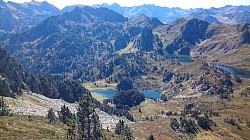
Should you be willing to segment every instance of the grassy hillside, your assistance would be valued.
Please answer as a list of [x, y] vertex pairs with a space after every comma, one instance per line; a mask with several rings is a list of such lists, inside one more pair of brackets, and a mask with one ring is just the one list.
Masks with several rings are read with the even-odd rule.
[[30, 140], [39, 139], [50, 140], [48, 139], [59, 140], [66, 139], [67, 127], [67, 126], [60, 123], [53, 124], [53, 125], [48, 123], [48, 120], [44, 117], [31, 116], [30, 120], [28, 116], [19, 116], [15, 115], [13, 116], [1, 116], [0, 119], [0, 139], [3, 140], [19, 140], [23, 139]]

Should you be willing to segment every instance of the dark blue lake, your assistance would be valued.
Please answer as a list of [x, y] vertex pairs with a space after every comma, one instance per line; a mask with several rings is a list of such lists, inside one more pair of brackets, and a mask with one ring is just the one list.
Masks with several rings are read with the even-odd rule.
[[216, 68], [224, 71], [237, 76], [237, 77], [244, 78], [250, 78], [250, 71], [243, 70], [232, 67], [225, 66], [219, 65], [214, 65]]
[[[116, 90], [93, 90], [92, 92], [96, 94], [100, 95], [108, 99], [114, 98], [112, 97], [116, 95], [118, 91]], [[141, 91], [147, 98], [160, 99], [160, 93], [156, 91], [151, 91], [147, 90], [145, 91]]]
[[114, 98], [112, 97], [114, 96], [117, 94], [117, 90], [93, 90], [92, 92], [96, 94], [100, 95], [108, 99]]
[[156, 91], [146, 90], [147, 91], [142, 91], [142, 92], [146, 97], [156, 99], [160, 99], [160, 93]]
[[187, 55], [179, 55], [173, 54], [169, 54], [165, 57], [168, 59], [173, 58], [171, 59], [176, 59], [180, 62], [192, 62], [193, 61], [191, 56]]

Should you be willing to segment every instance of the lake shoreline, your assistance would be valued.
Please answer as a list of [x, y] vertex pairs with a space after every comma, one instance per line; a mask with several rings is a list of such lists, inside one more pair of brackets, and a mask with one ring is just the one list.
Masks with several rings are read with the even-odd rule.
[[91, 92], [92, 97], [97, 100], [97, 101], [102, 102], [106, 99], [108, 99], [103, 96], [93, 92]]
[[232, 75], [234, 75], [240, 78], [243, 78], [250, 79], [250, 71], [240, 69], [235, 67], [222, 65], [216, 64], [214, 64], [214, 66], [215, 68], [223, 71], [228, 73]]

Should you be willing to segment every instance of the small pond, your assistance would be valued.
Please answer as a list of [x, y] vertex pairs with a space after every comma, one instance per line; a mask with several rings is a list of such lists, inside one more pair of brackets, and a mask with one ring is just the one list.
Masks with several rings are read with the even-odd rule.
[[[94, 90], [92, 91], [95, 95], [96, 94], [103, 96], [105, 98], [109, 99], [114, 98], [112, 97], [116, 95], [118, 91], [116, 90]], [[145, 91], [141, 91], [147, 98], [160, 99], [160, 93], [156, 91], [146, 90]]]
[[171, 59], [176, 59], [180, 62], [192, 62], [193, 61], [191, 56], [189, 55], [179, 55], [173, 54], [170, 54], [166, 55], [167, 60], [168, 59], [173, 58]]
[[146, 96], [146, 97], [156, 99], [160, 99], [160, 93], [156, 91], [146, 90], [141, 92]]
[[238, 76], [236, 77], [245, 78], [250, 78], [250, 71], [242, 70], [237, 68], [226, 66], [218, 65], [214, 65], [216, 68], [229, 73]]
[[105, 98], [109, 99], [113, 98], [113, 95], [114, 97], [117, 93], [117, 90], [112, 90], [109, 89], [105, 90], [93, 90], [92, 92], [95, 94], [97, 94], [104, 97]]

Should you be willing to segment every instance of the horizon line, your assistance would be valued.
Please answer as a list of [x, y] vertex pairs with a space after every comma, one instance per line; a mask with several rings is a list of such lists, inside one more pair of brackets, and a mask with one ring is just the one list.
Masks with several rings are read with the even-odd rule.
[[222, 6], [217, 6], [219, 7], [212, 6], [208, 8], [203, 7], [189, 8], [184, 8], [180, 6], [172, 6], [158, 5], [153, 3], [149, 3], [134, 5], [128, 6], [120, 4], [117, 2], [109, 3], [111, 4], [104, 2], [105, 3], [89, 4], [83, 4], [79, 3], [67, 5], [62, 7], [56, 5], [45, 0], [40, 1], [34, 0], [26, 1], [28, 0], [26, 0], [22, 2], [17, 2], [9, 0], [0, 0], [0, 1], [4, 1], [5, 3], [12, 2], [20, 4], [36, 2], [43, 3], [41, 2], [46, 2], [52, 5], [60, 10], [61, 10], [67, 7], [74, 6], [92, 6], [90, 7], [105, 5], [111, 6], [114, 5], [118, 5], [123, 8], [127, 8], [138, 7], [148, 5], [159, 7], [166, 8], [178, 8], [186, 10], [195, 9], [207, 9], [218, 8], [222, 8], [228, 6], [238, 7], [241, 6], [250, 6], [250, 4], [245, 4], [235, 5], [229, 4]]

